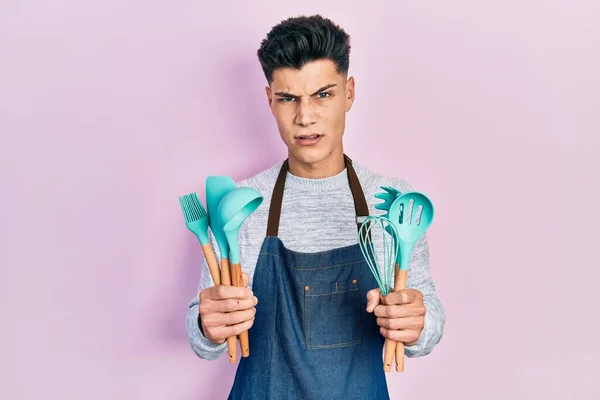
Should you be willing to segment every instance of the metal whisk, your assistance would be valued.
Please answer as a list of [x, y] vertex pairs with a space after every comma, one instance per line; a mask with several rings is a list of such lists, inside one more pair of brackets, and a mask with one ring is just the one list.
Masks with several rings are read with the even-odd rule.
[[[359, 230], [359, 242], [362, 253], [381, 290], [381, 300], [382, 304], [386, 305], [386, 297], [391, 291], [392, 284], [394, 279], [394, 270], [399, 249], [398, 241], [394, 240], [393, 235], [397, 235], [397, 231], [395, 226], [388, 218], [381, 216], [367, 216]], [[383, 365], [385, 373], [390, 371], [395, 353], [396, 342], [386, 338], [385, 345], [384, 361]], [[382, 247], [375, 246], [373, 235], [381, 236]], [[377, 255], [381, 254], [383, 258], [383, 263]]]

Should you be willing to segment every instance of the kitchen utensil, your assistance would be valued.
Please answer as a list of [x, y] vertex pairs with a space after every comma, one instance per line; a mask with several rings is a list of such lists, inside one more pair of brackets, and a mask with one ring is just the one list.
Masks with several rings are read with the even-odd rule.
[[[389, 211], [389, 218], [396, 229], [396, 239], [399, 245], [401, 258], [400, 257], [399, 272], [395, 279], [394, 290], [402, 290], [406, 288], [407, 273], [410, 261], [415, 244], [430, 226], [433, 220], [434, 210], [432, 203], [428, 197], [421, 193], [412, 191], [401, 195], [391, 205]], [[404, 344], [400, 341], [396, 348], [396, 368], [400, 373], [404, 368]]]
[[391, 199], [391, 201], [386, 201], [387, 205], [387, 207], [380, 204], [375, 208], [386, 210], [388, 210], [390, 205], [397, 196], [401, 194], [401, 192], [397, 189], [393, 187], [387, 186], [381, 186], [379, 187], [385, 191], [383, 192], [376, 193], [375, 197], [384, 200]]
[[[399, 190], [392, 187], [386, 186], [380, 186], [385, 192], [380, 192], [375, 194], [375, 197], [385, 201], [382, 203], [376, 204], [374, 208], [386, 211], [382, 216], [389, 217], [389, 210], [394, 201], [402, 194]], [[399, 268], [401, 253], [399, 252], [397, 256], [396, 266], [395, 273], [395, 283], [399, 278]], [[392, 234], [391, 233], [388, 227], [388, 233]], [[400, 209], [400, 213], [403, 211]], [[396, 284], [394, 287], [397, 288]]]
[[[242, 287], [242, 272], [240, 262], [240, 253], [238, 239], [239, 230], [244, 221], [259, 207], [263, 200], [263, 196], [251, 187], [240, 187], [229, 192], [222, 198], [217, 210], [220, 220], [223, 224], [223, 228], [229, 247], [229, 252], [231, 267], [231, 275], [233, 286]], [[249, 346], [248, 331], [244, 331], [239, 335], [243, 358], [249, 356]]]
[[375, 197], [385, 201], [382, 203], [376, 204], [375, 207], [377, 209], [386, 211], [386, 214], [381, 216], [387, 217], [387, 213], [389, 210], [389, 208], [393, 202], [401, 193], [400, 191], [394, 188], [386, 186], [381, 186], [384, 192], [375, 193]]
[[[361, 251], [381, 291], [381, 300], [382, 304], [386, 305], [386, 296], [391, 292], [391, 288], [398, 248], [397, 242], [393, 240], [392, 236], [395, 232], [395, 227], [388, 218], [378, 216], [367, 216], [359, 229], [359, 242]], [[383, 367], [385, 372], [389, 372], [393, 361], [396, 344], [396, 342], [386, 338]], [[382, 248], [376, 248], [373, 238], [374, 234], [378, 236], [382, 235]], [[382, 254], [383, 258], [381, 263], [378, 254]], [[392, 233], [392, 235], [388, 232], [388, 228]]]
[[[385, 201], [382, 203], [376, 204], [375, 207], [377, 209], [386, 211], [382, 216], [387, 218], [389, 215], [389, 210], [394, 201], [401, 195], [401, 192], [397, 189], [387, 186], [380, 186], [385, 192], [380, 192], [375, 194], [375, 197]], [[397, 256], [395, 272], [395, 282], [398, 278], [399, 267], [400, 259], [400, 252], [398, 252]], [[387, 230], [389, 234], [393, 234], [389, 226], [386, 226], [386, 230]]]
[[[385, 201], [382, 203], [376, 204], [375, 208], [386, 211], [382, 216], [385, 217], [389, 217], [389, 210], [394, 201], [401, 195], [401, 192], [397, 189], [387, 186], [380, 186], [385, 192], [380, 192], [375, 194], [375, 197]], [[400, 271], [399, 267], [401, 255], [401, 251], [397, 253], [396, 264], [394, 270], [394, 290], [399, 289], [401, 285], [400, 284], [403, 277]], [[386, 226], [388, 233], [392, 234], [391, 228], [387, 227]], [[394, 236], [394, 242], [396, 239]], [[405, 285], [405, 281], [404, 283], [403, 288]], [[402, 209], [399, 210], [402, 212]], [[405, 279], [405, 273], [404, 276]]]
[[187, 228], [196, 235], [201, 244], [209, 269], [210, 273], [215, 285], [220, 285], [220, 276], [218, 263], [208, 235], [209, 217], [204, 207], [198, 197], [196, 193], [191, 193], [183, 196], [179, 197], [179, 201]]
[[[210, 226], [212, 232], [218, 245], [221, 261], [221, 285], [231, 285], [231, 276], [229, 258], [229, 246], [223, 228], [223, 223], [217, 211], [219, 204], [224, 196], [231, 191], [237, 188], [237, 186], [230, 176], [208, 176], [206, 179], [206, 195]], [[228, 349], [228, 354], [230, 363], [235, 363], [237, 359], [236, 336], [227, 337]]]
[[[389, 209], [391, 205], [401, 194], [399, 190], [392, 187], [386, 186], [380, 186], [386, 192], [380, 192], [375, 194], [375, 197], [384, 201], [383, 203], [379, 203], [375, 205], [376, 209], [387, 211], [381, 216], [388, 218], [389, 216]], [[398, 264], [400, 260], [400, 254], [398, 254]], [[391, 233], [388, 227], [388, 233], [392, 234]]]
[[227, 193], [237, 188], [237, 186], [230, 176], [208, 176], [206, 179], [206, 195], [210, 226], [218, 246], [222, 264], [224, 261], [228, 267], [225, 268], [221, 265], [223, 277], [222, 281], [228, 281], [229, 283], [223, 282], [223, 284], [231, 284], [229, 261], [229, 246], [223, 228], [223, 222], [220, 218], [217, 211], [219, 203]]

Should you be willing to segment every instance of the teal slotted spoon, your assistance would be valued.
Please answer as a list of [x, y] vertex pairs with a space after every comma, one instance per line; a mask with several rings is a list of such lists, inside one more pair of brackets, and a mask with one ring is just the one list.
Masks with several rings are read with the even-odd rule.
[[[430, 226], [433, 220], [434, 210], [432, 203], [428, 197], [421, 193], [412, 191], [414, 192], [408, 192], [398, 197], [391, 205], [389, 211], [389, 218], [396, 229], [396, 233], [395, 237], [398, 243], [400, 250], [400, 256], [399, 272], [396, 276], [394, 286], [394, 290], [402, 290], [406, 288], [407, 274], [412, 254], [415, 245], [419, 239], [426, 231]], [[398, 372], [403, 371], [404, 367], [404, 344], [399, 342], [396, 348], [396, 368]]]
[[[378, 284], [381, 291], [381, 300], [382, 304], [386, 305], [386, 297], [391, 291], [391, 287], [394, 274], [395, 262], [399, 248], [397, 244], [392, 237], [395, 233], [395, 227], [388, 218], [380, 216], [367, 216], [359, 230], [359, 243], [362, 254]], [[384, 372], [389, 372], [393, 361], [396, 345], [395, 341], [386, 338], [383, 366]], [[382, 247], [377, 249], [374, 244], [373, 239], [373, 235], [382, 236]], [[382, 263], [377, 254], [382, 254], [383, 258]], [[387, 231], [392, 231], [392, 235]]]
[[196, 235], [201, 244], [209, 269], [210, 273], [215, 285], [220, 285], [220, 281], [219, 266], [208, 235], [209, 217], [204, 207], [198, 197], [196, 193], [191, 193], [183, 196], [179, 197], [179, 201], [187, 228]]

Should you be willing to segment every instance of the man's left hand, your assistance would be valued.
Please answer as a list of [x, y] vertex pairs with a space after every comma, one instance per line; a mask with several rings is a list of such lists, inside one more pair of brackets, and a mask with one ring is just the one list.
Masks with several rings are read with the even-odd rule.
[[380, 327], [380, 331], [383, 336], [392, 340], [402, 342], [407, 346], [414, 345], [418, 340], [423, 329], [426, 310], [423, 300], [423, 294], [419, 291], [415, 289], [406, 289], [389, 293], [385, 300], [386, 306], [381, 303], [381, 293], [380, 289], [373, 289], [367, 293], [367, 312], [374, 312], [377, 317], [377, 323]]

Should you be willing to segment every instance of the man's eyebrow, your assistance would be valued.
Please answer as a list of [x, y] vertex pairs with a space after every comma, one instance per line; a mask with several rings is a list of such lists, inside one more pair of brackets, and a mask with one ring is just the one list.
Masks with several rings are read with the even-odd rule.
[[[326, 90], [337, 86], [337, 84], [333, 83], [335, 84], [329, 84], [320, 88], [314, 93], [310, 96], [313, 96]], [[280, 97], [288, 97], [295, 98], [300, 97], [286, 92], [277, 92], [274, 94]]]

